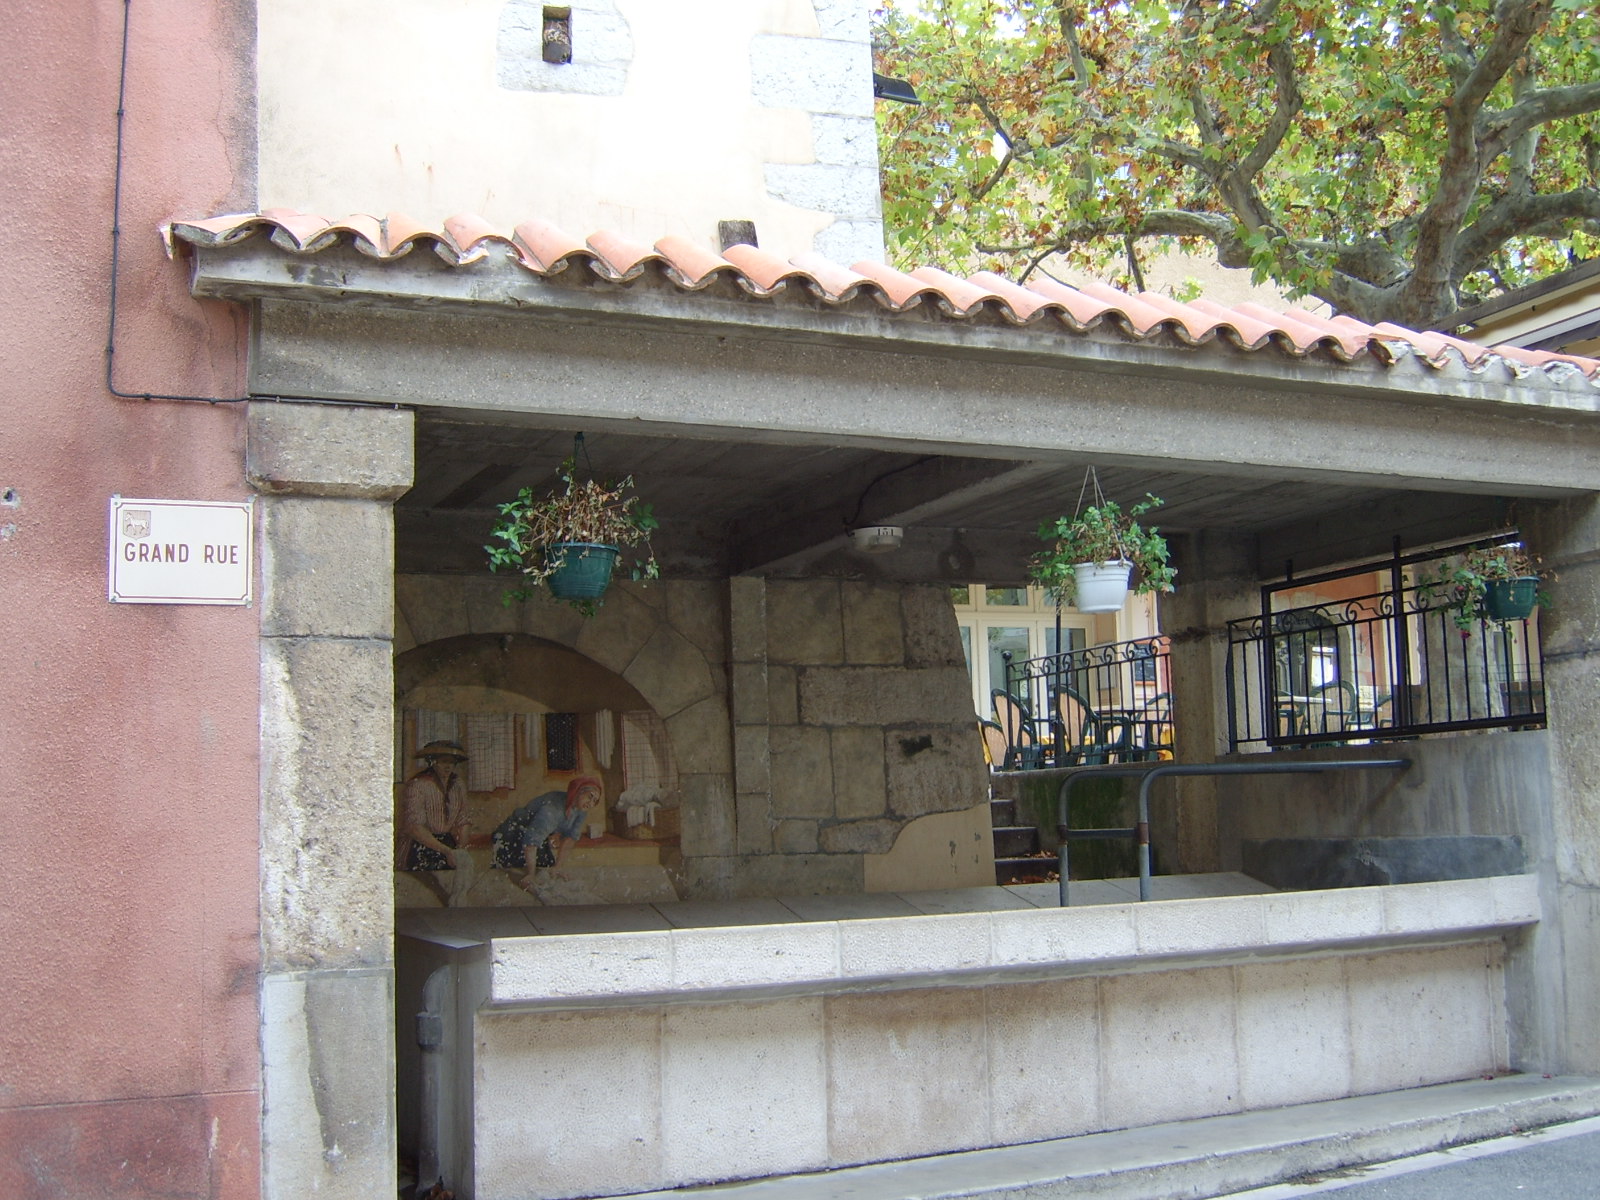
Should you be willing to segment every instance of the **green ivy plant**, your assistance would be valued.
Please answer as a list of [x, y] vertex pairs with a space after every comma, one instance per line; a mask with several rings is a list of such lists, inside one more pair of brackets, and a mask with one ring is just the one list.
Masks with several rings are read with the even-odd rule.
[[[1518, 542], [1471, 548], [1452, 563], [1441, 564], [1437, 574], [1424, 575], [1417, 580], [1417, 595], [1427, 604], [1439, 599], [1459, 630], [1469, 633], [1481, 623], [1505, 625], [1488, 614], [1484, 600], [1490, 583], [1525, 578], [1545, 578], [1540, 562]], [[1547, 607], [1550, 599], [1541, 587], [1536, 596], [1536, 604]]]
[[[505, 603], [531, 599], [539, 585], [558, 569], [562, 556], [550, 554], [550, 548], [562, 543], [592, 543], [615, 546], [624, 552], [618, 561], [619, 569], [626, 562], [631, 578], [639, 580], [659, 579], [660, 571], [649, 536], [660, 526], [651, 506], [634, 494], [632, 475], [616, 483], [579, 479], [574, 455], [564, 460], [557, 473], [562, 485], [548, 494], [536, 496], [531, 488], [523, 488], [513, 500], [497, 506], [501, 517], [490, 530], [491, 542], [485, 546], [492, 571], [518, 573], [522, 578], [521, 585], [506, 592]], [[594, 614], [598, 599], [567, 601], [587, 616]]]
[[1082, 564], [1127, 561], [1137, 569], [1138, 577], [1134, 590], [1139, 594], [1174, 591], [1175, 569], [1169, 565], [1169, 548], [1156, 527], [1145, 527], [1138, 519], [1164, 502], [1159, 497], [1149, 494], [1125, 512], [1116, 502], [1107, 500], [1085, 508], [1073, 516], [1061, 516], [1040, 526], [1038, 536], [1049, 545], [1029, 561], [1029, 576], [1056, 599], [1069, 600], [1076, 594], [1075, 568]]

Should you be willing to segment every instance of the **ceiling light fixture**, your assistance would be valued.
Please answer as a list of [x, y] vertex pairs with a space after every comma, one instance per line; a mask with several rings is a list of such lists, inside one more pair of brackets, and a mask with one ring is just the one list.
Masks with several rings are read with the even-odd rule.
[[904, 541], [904, 527], [889, 525], [859, 527], [850, 531], [849, 538], [853, 549], [862, 554], [882, 554], [898, 550]]

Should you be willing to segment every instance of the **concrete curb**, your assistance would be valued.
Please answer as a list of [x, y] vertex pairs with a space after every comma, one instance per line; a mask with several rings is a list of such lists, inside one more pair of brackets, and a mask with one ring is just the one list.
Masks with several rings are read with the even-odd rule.
[[1600, 1113], [1600, 1078], [1511, 1076], [1478, 1080], [1007, 1147], [715, 1186], [634, 1194], [638, 1200], [1036, 1200], [1089, 1196], [1120, 1200], [1198, 1200], [1332, 1170], [1399, 1158]]

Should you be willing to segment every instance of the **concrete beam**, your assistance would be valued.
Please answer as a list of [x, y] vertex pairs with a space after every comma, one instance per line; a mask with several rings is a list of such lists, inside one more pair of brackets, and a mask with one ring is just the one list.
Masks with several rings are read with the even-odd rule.
[[1436, 375], [1414, 363], [1383, 369], [1383, 390], [1358, 387], [1363, 371], [1301, 365], [1300, 377], [1285, 381], [1261, 360], [1212, 346], [1185, 353], [1184, 363], [1226, 365], [1227, 372], [1181, 378], [1146, 365], [1018, 355], [1003, 359], [954, 345], [935, 349], [882, 338], [869, 348], [723, 334], [662, 322], [619, 338], [616, 325], [494, 315], [264, 302], [250, 386], [256, 394], [318, 396], [453, 408], [562, 426], [797, 445], [849, 445], [915, 454], [1054, 463], [1093, 461], [1237, 477], [1408, 489], [1544, 496], [1588, 490], [1600, 451], [1600, 423], [1591, 411], [1560, 411], [1525, 401], [1545, 394], [1504, 385], [1478, 403], [1440, 394]]
[[1242, 376], [1301, 395], [1374, 393], [1410, 402], [1531, 406], [1593, 416], [1600, 411], [1600, 388], [1575, 371], [1553, 376], [1498, 364], [1476, 373], [1458, 362], [1436, 369], [1413, 357], [1389, 367], [1367, 356], [1347, 365], [1320, 351], [1300, 359], [1273, 348], [1246, 353], [1224, 342], [1189, 348], [1171, 337], [1132, 341], [1110, 328], [1076, 335], [1051, 318], [1020, 327], [991, 312], [968, 320], [939, 318], [927, 306], [894, 316], [864, 294], [843, 305], [820, 306], [809, 288], [795, 283], [770, 299], [754, 300], [731, 279], [721, 278], [690, 295], [652, 269], [623, 288], [597, 279], [578, 265], [548, 279], [537, 277], [504, 254], [447, 270], [420, 250], [399, 261], [378, 262], [348, 247], [329, 248], [309, 258], [287, 255], [260, 238], [239, 246], [195, 250], [192, 291], [198, 297], [335, 306], [484, 314], [514, 312], [523, 320], [540, 318], [637, 330], [674, 329], [744, 339], [780, 340], [982, 360], [1043, 361], [1103, 373], [1133, 373], [1230, 386]]

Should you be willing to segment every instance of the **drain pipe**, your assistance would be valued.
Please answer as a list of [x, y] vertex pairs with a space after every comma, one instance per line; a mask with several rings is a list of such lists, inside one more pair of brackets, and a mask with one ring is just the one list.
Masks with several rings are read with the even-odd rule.
[[442, 1184], [441, 1149], [445, 1142], [444, 1100], [447, 1086], [446, 1012], [454, 993], [455, 967], [445, 966], [432, 971], [422, 987], [422, 1009], [416, 1015], [416, 1038], [420, 1053], [418, 1097], [420, 1111], [416, 1195], [424, 1195], [437, 1184]]

